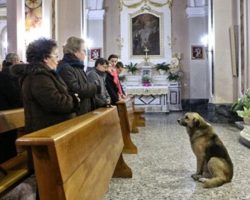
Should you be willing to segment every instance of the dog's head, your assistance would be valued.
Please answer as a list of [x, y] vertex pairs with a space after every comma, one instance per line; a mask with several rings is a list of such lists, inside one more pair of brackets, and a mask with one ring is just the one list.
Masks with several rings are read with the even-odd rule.
[[194, 127], [198, 128], [202, 126], [207, 125], [207, 124], [203, 118], [197, 113], [193, 112], [189, 112], [187, 113], [181, 118], [177, 120], [178, 123], [183, 126], [191, 128], [196, 128]]

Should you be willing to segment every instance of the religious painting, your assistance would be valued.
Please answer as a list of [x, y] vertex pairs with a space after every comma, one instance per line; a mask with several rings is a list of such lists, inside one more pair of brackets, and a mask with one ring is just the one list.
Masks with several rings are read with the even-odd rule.
[[101, 57], [101, 48], [91, 48], [89, 51], [90, 60], [96, 60]]
[[200, 59], [204, 59], [204, 47], [202, 46], [198, 46], [199, 45], [195, 46], [192, 46], [191, 49], [191, 56], [192, 60]]
[[41, 28], [42, 24], [42, 0], [25, 0], [25, 27], [27, 33], [33, 29]]
[[131, 43], [132, 50], [131, 48], [132, 54], [133, 56], [144, 55], [145, 55], [145, 51], [146, 49], [148, 55], [160, 55], [160, 25], [160, 17], [150, 13], [144, 13], [135, 16], [131, 18]]

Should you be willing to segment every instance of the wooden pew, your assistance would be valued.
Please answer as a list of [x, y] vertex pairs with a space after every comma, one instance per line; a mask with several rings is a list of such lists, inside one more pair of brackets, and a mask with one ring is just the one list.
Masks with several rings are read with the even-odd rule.
[[143, 108], [136, 108], [133, 102], [134, 121], [134, 125], [133, 126], [145, 127], [145, 117], [143, 116], [145, 113], [145, 109]]
[[111, 177], [132, 177], [132, 171], [125, 163], [122, 156], [123, 142], [117, 109], [115, 107], [111, 108], [101, 108], [89, 113], [50, 127], [35, 132], [24, 136], [20, 138], [16, 141], [17, 145], [23, 146], [31, 148], [35, 171], [38, 185], [39, 195], [41, 200], [72, 200], [76, 199], [83, 200], [98, 200], [103, 199], [108, 187]]
[[119, 101], [116, 103], [119, 116], [120, 120], [120, 124], [121, 126], [124, 144], [124, 147], [123, 152], [126, 153], [136, 154], [138, 151], [136, 146], [132, 141], [130, 136], [130, 132], [135, 132], [139, 130], [133, 130], [134, 113], [133, 110], [133, 99], [129, 98], [128, 98], [125, 100]]
[[[24, 152], [20, 153], [15, 157], [5, 162], [0, 165], [7, 173], [7, 175], [1, 178], [0, 181], [0, 196], [4, 195], [7, 192], [15, 186], [21, 182], [27, 177], [29, 176], [31, 172], [30, 171], [27, 162], [27, 152]], [[14, 109], [12, 110], [0, 111], [0, 134], [11, 130], [22, 128], [24, 127], [24, 113], [23, 109]]]

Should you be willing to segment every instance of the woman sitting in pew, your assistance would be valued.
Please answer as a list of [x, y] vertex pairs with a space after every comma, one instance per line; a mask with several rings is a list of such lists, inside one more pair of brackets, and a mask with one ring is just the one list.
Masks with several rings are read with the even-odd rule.
[[58, 62], [58, 48], [56, 42], [50, 39], [41, 38], [29, 44], [26, 52], [26, 56], [28, 64], [21, 64], [13, 66], [12, 69], [13, 73], [20, 77], [20, 83], [21, 83], [25, 117], [25, 128], [28, 133], [56, 124], [71, 118], [75, 115], [76, 110], [78, 109], [80, 100], [77, 94], [70, 94], [63, 80], [55, 72]]

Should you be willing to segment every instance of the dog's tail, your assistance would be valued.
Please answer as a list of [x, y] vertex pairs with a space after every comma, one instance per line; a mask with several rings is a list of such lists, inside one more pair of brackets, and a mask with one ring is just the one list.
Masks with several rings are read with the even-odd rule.
[[215, 178], [208, 179], [205, 181], [203, 187], [205, 188], [209, 188], [218, 187], [222, 185], [227, 182], [228, 182], [225, 178], [221, 177], [213, 177]]

